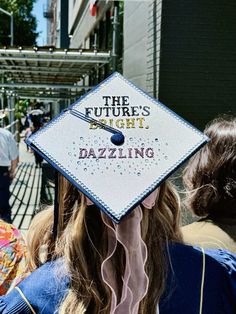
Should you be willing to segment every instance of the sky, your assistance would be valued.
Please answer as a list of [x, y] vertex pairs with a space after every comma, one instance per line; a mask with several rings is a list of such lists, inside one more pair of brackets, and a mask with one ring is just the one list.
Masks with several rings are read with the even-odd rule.
[[47, 20], [43, 15], [43, 8], [46, 6], [47, 0], [36, 0], [33, 10], [33, 15], [36, 16], [37, 22], [37, 32], [39, 32], [39, 35], [37, 41], [37, 45], [40, 46], [46, 45], [47, 29]]

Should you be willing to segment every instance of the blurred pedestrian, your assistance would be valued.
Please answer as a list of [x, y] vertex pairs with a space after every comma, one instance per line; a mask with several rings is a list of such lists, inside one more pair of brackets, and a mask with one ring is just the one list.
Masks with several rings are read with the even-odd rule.
[[[35, 159], [36, 168], [41, 168], [42, 166], [43, 159], [42, 156], [35, 151], [33, 151]], [[42, 123], [38, 121], [39, 122], [35, 122], [32, 129], [32, 134], [36, 132], [42, 127]]]
[[[25, 136], [25, 140], [27, 140], [27, 139], [32, 133], [32, 127], [27, 127], [29, 128], [26, 128], [24, 136]], [[31, 151], [28, 145], [26, 143], [26, 148], [28, 152], [30, 150]]]
[[[9, 202], [10, 196], [10, 184], [13, 179], [15, 175], [16, 168], [19, 160], [18, 154], [18, 148], [13, 136], [9, 131], [0, 127], [0, 217], [7, 222], [11, 223], [11, 211]], [[0, 120], [4, 118], [4, 114], [0, 112]]]
[[224, 248], [236, 253], [236, 117], [226, 116], [214, 120], [207, 125], [204, 133], [209, 136], [210, 142], [191, 158], [184, 172], [184, 183], [187, 189], [186, 203], [188, 207], [193, 213], [201, 218], [200, 220], [182, 228], [185, 242], [207, 248]]
[[27, 265], [27, 250], [25, 242], [19, 231], [12, 225], [7, 223], [0, 219], [0, 295], [4, 295], [8, 292], [24, 279], [29, 273], [29, 269]]
[[27, 113], [25, 118], [24, 127], [25, 129], [29, 128], [32, 124], [31, 117], [30, 119], [30, 115], [31, 114]]

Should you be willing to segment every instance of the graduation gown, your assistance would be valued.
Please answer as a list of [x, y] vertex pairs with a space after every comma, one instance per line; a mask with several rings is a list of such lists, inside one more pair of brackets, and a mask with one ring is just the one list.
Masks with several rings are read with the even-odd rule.
[[[160, 314], [236, 314], [236, 256], [224, 250], [206, 250], [204, 254], [201, 249], [194, 247], [181, 244], [170, 244], [167, 249], [167, 254], [169, 257], [169, 268], [166, 288], [159, 305]], [[0, 298], [0, 313], [5, 314], [30, 314], [34, 312], [38, 314], [51, 314], [58, 313], [58, 309], [62, 300], [67, 293], [70, 281], [64, 270], [63, 260], [49, 262], [38, 269], [27, 278], [23, 282], [19, 284], [20, 291], [15, 289], [7, 295]], [[33, 311], [29, 308], [32, 307]]]

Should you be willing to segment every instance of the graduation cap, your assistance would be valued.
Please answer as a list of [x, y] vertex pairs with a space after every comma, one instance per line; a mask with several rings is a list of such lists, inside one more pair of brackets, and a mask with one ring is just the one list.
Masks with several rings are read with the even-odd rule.
[[93, 202], [98, 207], [109, 216], [114, 222], [118, 223], [182, 164], [187, 159], [209, 140], [206, 136], [164, 105], [144, 92], [118, 73], [117, 71], [73, 104], [52, 120], [44, 127], [29, 137], [26, 143], [35, 150]]

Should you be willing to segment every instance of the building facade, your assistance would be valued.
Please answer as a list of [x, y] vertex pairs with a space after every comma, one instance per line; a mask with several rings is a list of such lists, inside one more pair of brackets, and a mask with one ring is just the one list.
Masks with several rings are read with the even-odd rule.
[[101, 68], [98, 68], [89, 74], [90, 85], [94, 85], [98, 83], [115, 70], [122, 72], [123, 35], [123, 1], [85, 0], [69, 0], [69, 23], [68, 28], [70, 40], [70, 48], [87, 49], [91, 50], [110, 51], [111, 53], [111, 63]]
[[68, 22], [68, 0], [47, 0], [47, 4], [44, 8], [44, 16], [47, 20], [47, 44], [48, 46], [52, 46], [58, 48], [68, 48], [69, 46]]
[[234, 1], [230, 0], [226, 3], [219, 0], [200, 0], [196, 1], [182, 0], [149, 0], [145, 1], [124, 1], [124, 75], [132, 81], [191, 122], [201, 128], [210, 120], [219, 114], [235, 112], [236, 92], [234, 87], [236, 82], [236, 47], [235, 43], [236, 29], [236, 5]]

